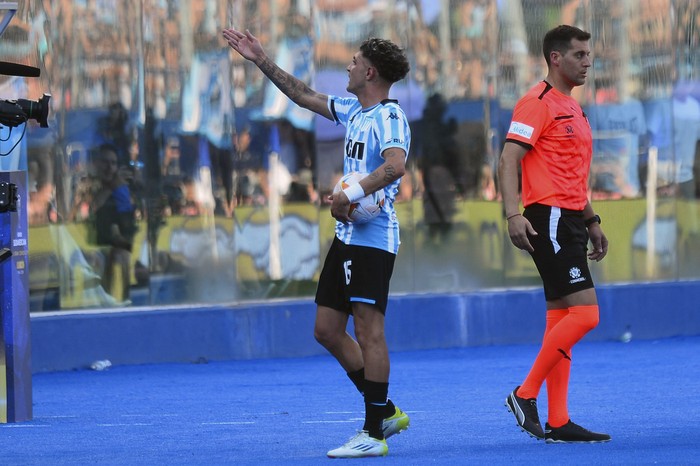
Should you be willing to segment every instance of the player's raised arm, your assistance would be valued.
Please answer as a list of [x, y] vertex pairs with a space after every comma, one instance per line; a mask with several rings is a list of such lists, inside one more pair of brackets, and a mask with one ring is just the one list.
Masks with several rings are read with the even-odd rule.
[[294, 102], [300, 106], [332, 120], [332, 115], [327, 106], [327, 95], [315, 91], [300, 80], [283, 70], [267, 56], [259, 40], [249, 31], [241, 32], [232, 27], [221, 31], [229, 46], [243, 57], [251, 61], [286, 95]]

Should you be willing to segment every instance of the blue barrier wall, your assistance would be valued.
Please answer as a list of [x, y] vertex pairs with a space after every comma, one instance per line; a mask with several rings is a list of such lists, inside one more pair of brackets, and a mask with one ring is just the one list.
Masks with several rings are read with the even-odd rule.
[[[39, 313], [31, 315], [33, 372], [41, 372], [87, 368], [94, 360], [109, 359], [114, 365], [174, 362], [202, 362], [211, 360], [299, 357], [325, 354], [325, 350], [312, 338], [316, 305], [310, 300], [279, 300], [231, 306], [191, 307], [102, 311]], [[386, 333], [390, 351], [472, 346], [535, 343], [540, 341], [545, 322], [544, 297], [540, 288], [492, 290], [460, 294], [392, 295], [387, 313]], [[636, 339], [652, 339], [700, 334], [700, 281], [598, 286], [601, 314], [600, 325], [585, 338], [589, 341], [617, 340], [629, 328]]]

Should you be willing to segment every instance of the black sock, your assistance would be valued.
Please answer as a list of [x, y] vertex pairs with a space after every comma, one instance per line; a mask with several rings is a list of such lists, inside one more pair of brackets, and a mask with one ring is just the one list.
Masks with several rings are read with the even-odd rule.
[[387, 398], [387, 402], [386, 407], [383, 418], [387, 418], [393, 416], [395, 413], [395, 406], [394, 404], [391, 400]]
[[376, 382], [365, 380], [365, 423], [363, 429], [367, 431], [370, 436], [377, 439], [384, 439], [382, 424], [387, 408], [388, 383]]
[[356, 387], [360, 394], [364, 395], [365, 386], [364, 367], [358, 370], [353, 372], [347, 372], [348, 377], [349, 377]]

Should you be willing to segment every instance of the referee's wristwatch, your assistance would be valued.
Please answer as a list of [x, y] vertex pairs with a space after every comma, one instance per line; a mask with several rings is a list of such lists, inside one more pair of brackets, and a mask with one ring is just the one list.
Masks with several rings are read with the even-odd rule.
[[593, 216], [585, 220], [585, 225], [587, 228], [591, 226], [594, 223], [602, 224], [600, 216], [596, 214], [596, 215]]

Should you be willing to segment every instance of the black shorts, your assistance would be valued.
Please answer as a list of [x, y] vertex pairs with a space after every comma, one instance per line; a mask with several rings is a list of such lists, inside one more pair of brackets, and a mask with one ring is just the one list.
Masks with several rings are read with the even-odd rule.
[[369, 247], [347, 245], [335, 237], [327, 255], [320, 276], [315, 300], [316, 304], [352, 314], [352, 303], [357, 302], [367, 303], [376, 307], [384, 314], [387, 306], [390, 280], [392, 275], [396, 255], [380, 249]]
[[531, 255], [542, 279], [544, 288], [545, 297], [548, 301], [560, 298], [585, 289], [593, 288], [594, 284], [588, 267], [587, 248], [589, 239], [583, 216], [583, 212], [538, 204], [534, 204], [525, 208], [523, 214], [530, 222], [539, 235], [528, 237], [534, 249]]

